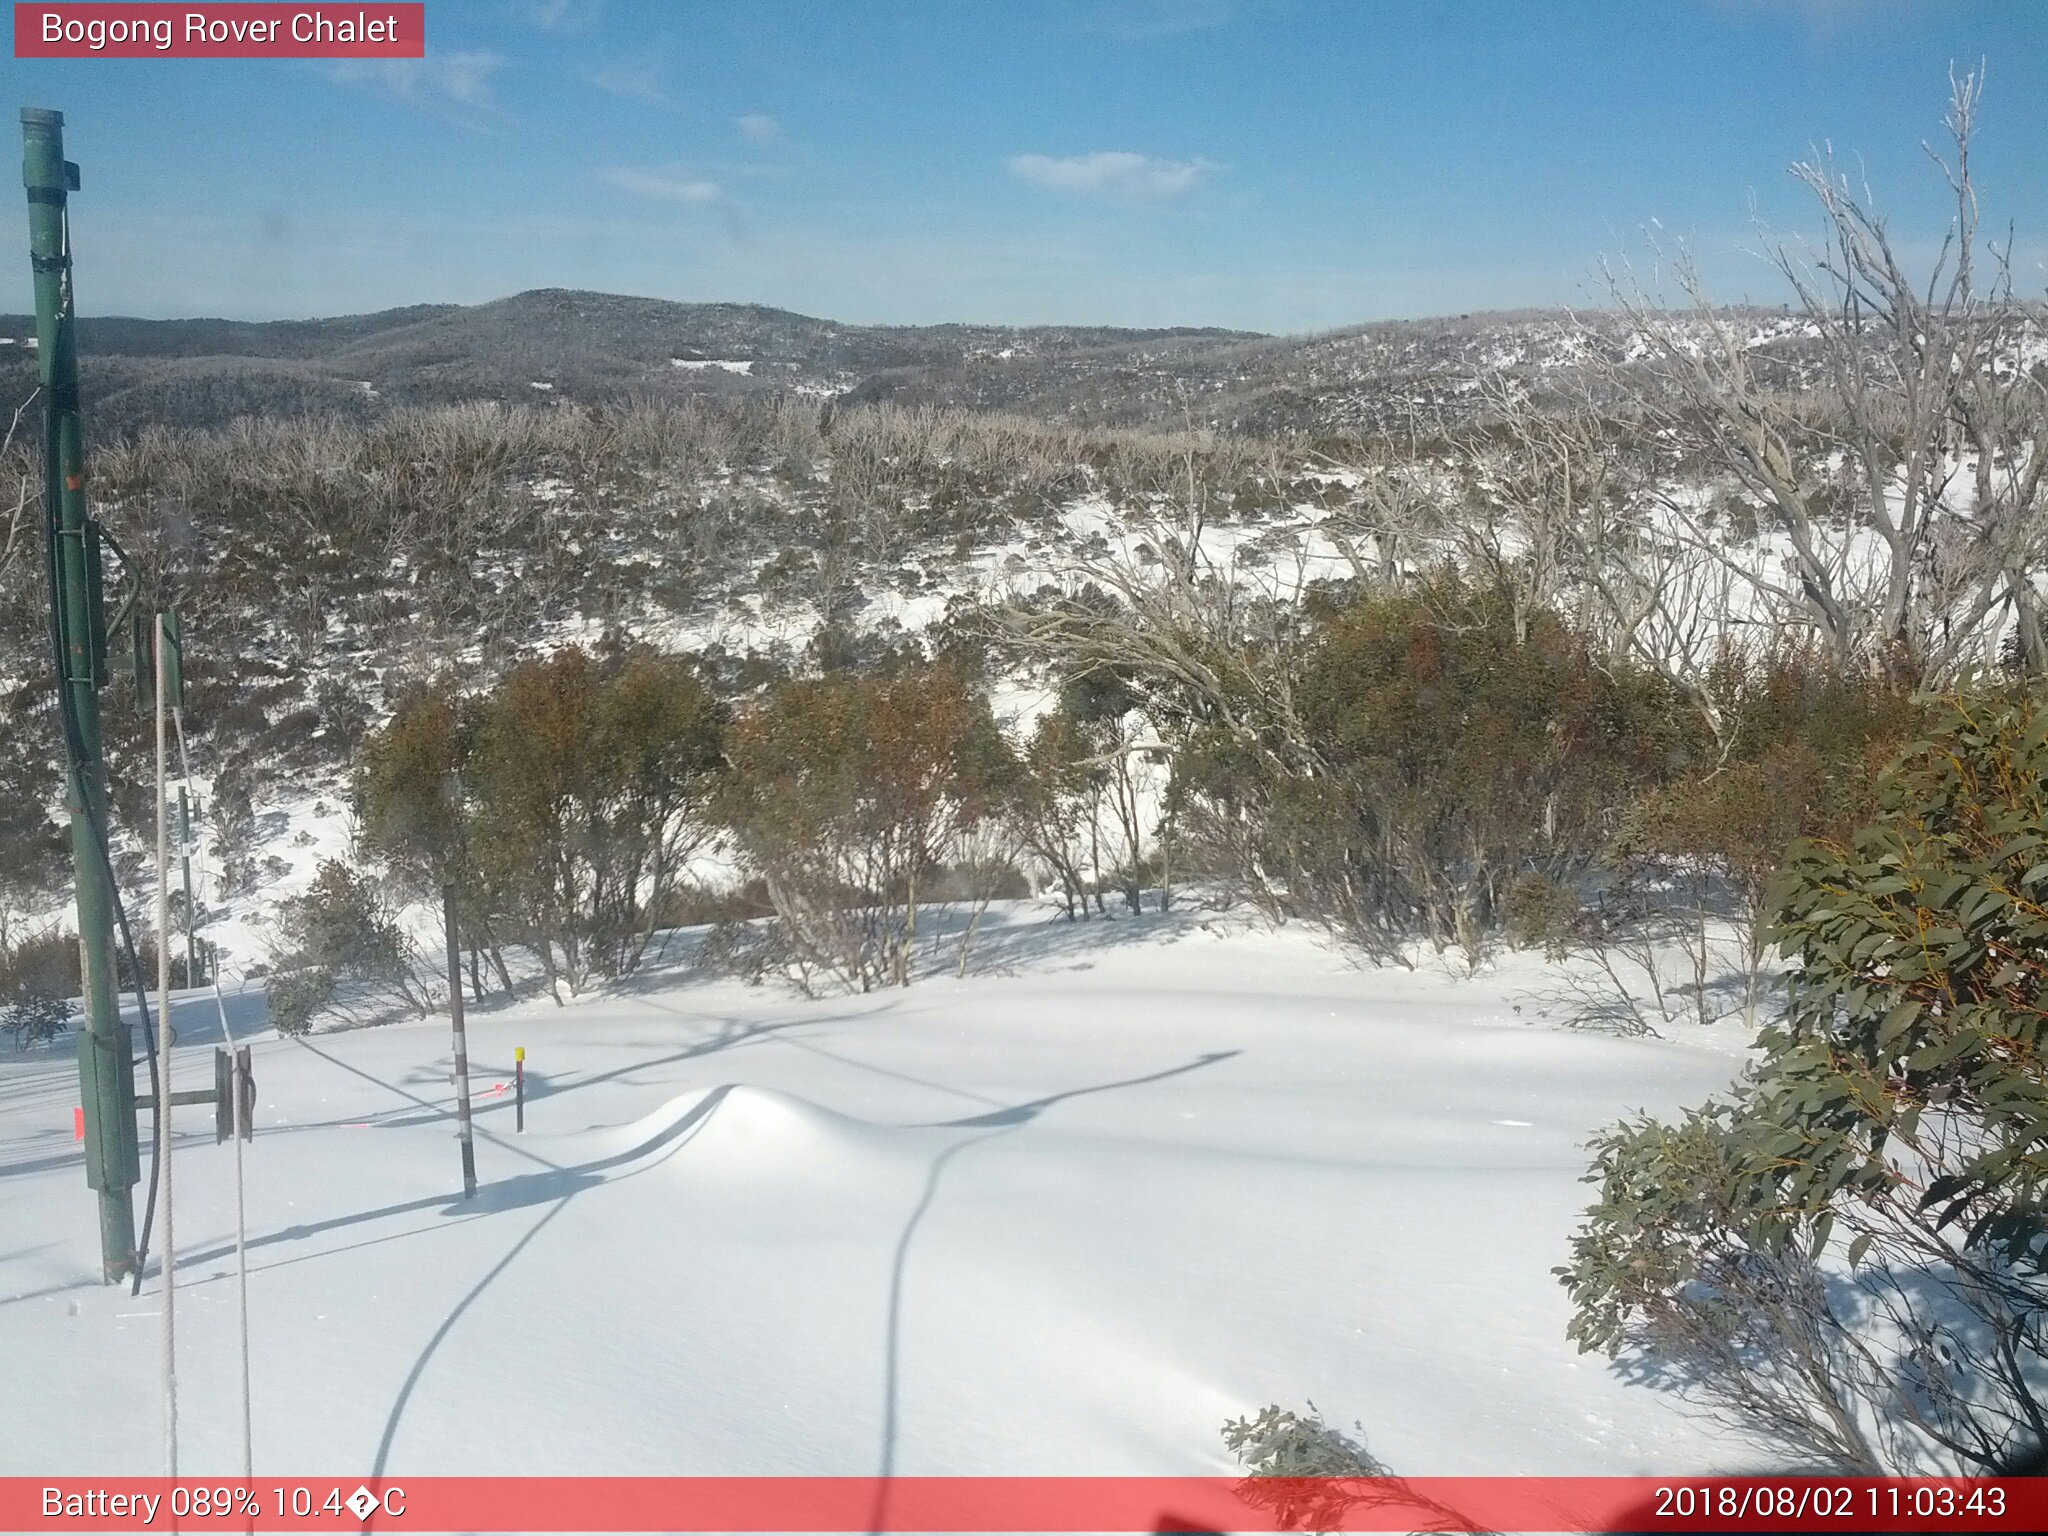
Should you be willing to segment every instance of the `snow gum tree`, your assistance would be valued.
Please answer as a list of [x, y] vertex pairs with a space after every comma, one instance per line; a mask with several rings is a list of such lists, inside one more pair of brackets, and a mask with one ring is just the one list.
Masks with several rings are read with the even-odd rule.
[[745, 862], [763, 878], [786, 943], [802, 974], [827, 973], [864, 992], [878, 985], [908, 985], [920, 910], [936, 874], [964, 831], [997, 811], [1011, 779], [1010, 757], [983, 696], [949, 666], [923, 664], [882, 676], [842, 674], [788, 682], [736, 722], [730, 735], [725, 811]]
[[1148, 742], [1154, 734], [1141, 711], [1141, 695], [1132, 678], [1112, 668], [1096, 668], [1077, 675], [1062, 689], [1061, 714], [1072, 723], [1086, 749], [1091, 862], [1101, 880], [1100, 836], [1106, 830], [1114, 842], [1112, 878], [1121, 891], [1126, 909], [1134, 916], [1143, 911], [1143, 890], [1148, 874], [1148, 821], [1139, 758], [1154, 753]]
[[593, 974], [614, 975], [636, 968], [686, 861], [711, 830], [706, 807], [719, 762], [723, 709], [691, 660], [637, 648], [600, 658], [572, 646], [546, 658], [521, 662], [482, 704], [474, 764], [464, 783], [477, 791], [476, 835], [468, 850], [484, 889], [501, 893], [539, 955], [552, 988], [576, 990]]
[[442, 682], [417, 688], [399, 701], [386, 725], [366, 738], [358, 751], [353, 783], [359, 852], [383, 864], [396, 890], [409, 901], [436, 902], [443, 884], [455, 884], [460, 928], [470, 947], [472, 990], [481, 1001], [480, 955], [489, 954], [499, 983], [508, 999], [514, 992], [500, 937], [510, 896], [490, 883], [496, 863], [457, 857], [468, 838], [470, 797], [458, 801], [449, 794], [448, 776], [465, 770], [475, 749], [478, 723], [474, 704], [466, 714], [452, 685]]
[[[1696, 767], [1645, 795], [1627, 817], [1607, 860], [1627, 877], [1653, 866], [1659, 928], [1676, 940], [1690, 967], [1694, 1007], [1704, 1023], [1710, 1007], [1710, 976], [1729, 958], [1742, 983], [1744, 1012], [1752, 1021], [1767, 979], [1770, 892], [1790, 846], [1803, 836], [1847, 837], [1875, 811], [1877, 774], [1902, 744], [1928, 723], [1928, 707], [1876, 674], [1837, 672], [1811, 650], [1783, 646], [1763, 656], [1724, 655], [1712, 671], [1712, 694], [1722, 702], [1720, 744], [1698, 743]], [[1719, 931], [1718, 919], [1727, 919], [1732, 936]]]
[[445, 775], [461, 770], [469, 749], [459, 712], [459, 702], [451, 686], [419, 688], [399, 702], [388, 724], [364, 742], [355, 767], [354, 794], [361, 844], [385, 861], [415, 896], [425, 897], [449, 875], [457, 836], [457, 811], [444, 789]]
[[346, 989], [359, 994], [373, 1006], [394, 1004], [415, 1016], [429, 1013], [433, 1000], [430, 987], [422, 980], [418, 949], [388, 903], [362, 873], [332, 859], [323, 864], [307, 892], [281, 904], [278, 921], [288, 955], [267, 989], [283, 1032], [303, 1029], [311, 1014]]
[[[465, 930], [486, 949], [508, 990], [500, 940], [530, 943], [557, 996], [596, 975], [619, 975], [637, 967], [691, 856], [713, 829], [705, 808], [719, 769], [723, 706], [692, 660], [636, 646], [596, 656], [574, 647], [516, 664], [494, 690], [463, 702], [447, 687], [426, 689], [407, 699], [359, 754], [355, 787], [362, 842], [417, 900], [455, 884]], [[460, 804], [447, 793], [450, 771], [460, 774]]]
[[1881, 779], [1876, 819], [1850, 839], [1797, 845], [1775, 894], [1774, 938], [1790, 967], [1790, 1007], [1736, 1092], [1671, 1122], [1626, 1122], [1597, 1138], [1590, 1180], [1600, 1191], [1561, 1274], [1576, 1306], [1570, 1336], [1683, 1386], [1740, 1426], [1838, 1465], [1885, 1473], [1990, 1470], [2048, 1439], [2041, 1383], [2048, 1364], [2048, 1227], [2040, 1203], [2048, 1181], [2048, 833], [2048, 712], [2025, 702], [1962, 705], [1932, 738], [1907, 748]]
[[1505, 913], [1508, 890], [1525, 873], [1565, 882], [1589, 868], [1603, 849], [1611, 810], [1656, 780], [1672, 747], [1672, 712], [1644, 673], [1598, 666], [1588, 646], [1553, 614], [1523, 612], [1507, 593], [1444, 573], [1410, 590], [1374, 591], [1342, 604], [1322, 604], [1291, 684], [1287, 753], [1246, 751], [1232, 733], [1208, 721], [1193, 728], [1181, 767], [1192, 842], [1203, 857], [1228, 869], [1236, 886], [1271, 911], [1323, 921], [1374, 953], [1391, 954], [1418, 926], [1440, 949], [1455, 944], [1476, 955]]
[[1058, 886], [1067, 919], [1088, 916], [1090, 833], [1100, 790], [1095, 750], [1083, 726], [1068, 709], [1057, 708], [1040, 717], [1020, 753], [1015, 788], [1006, 808], [1008, 821], [1022, 849], [1048, 869]]

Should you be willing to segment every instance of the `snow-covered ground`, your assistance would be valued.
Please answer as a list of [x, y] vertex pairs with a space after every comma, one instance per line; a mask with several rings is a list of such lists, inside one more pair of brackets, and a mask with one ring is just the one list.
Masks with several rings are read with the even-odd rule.
[[[228, 996], [231, 1020], [254, 1041], [260, 1129], [247, 1154], [258, 1473], [1201, 1473], [1233, 1470], [1217, 1431], [1227, 1417], [1311, 1401], [1401, 1473], [1653, 1473], [1741, 1465], [1745, 1455], [1667, 1397], [1572, 1351], [1555, 1266], [1583, 1204], [1586, 1136], [1623, 1112], [1699, 1101], [1738, 1070], [1739, 1033], [1628, 1040], [1562, 1029], [1537, 1013], [1544, 968], [1521, 956], [1466, 980], [1441, 969], [1358, 971], [1307, 935], [1198, 912], [1070, 925], [1024, 903], [996, 910], [962, 980], [939, 972], [906, 991], [817, 1001], [673, 970], [560, 1010], [541, 1000], [471, 1014], [481, 1192], [460, 1200], [446, 1019], [281, 1040], [263, 1030], [258, 989]], [[138, 1298], [98, 1284], [95, 1215], [72, 1134], [75, 1070], [63, 1044], [0, 1062], [0, 1356], [9, 1379], [47, 1387], [0, 1439], [0, 1474], [159, 1471], [159, 1279]], [[176, 1162], [182, 1472], [238, 1470], [232, 1159], [203, 1108], [183, 1110]], [[208, 1082], [218, 1030], [209, 996], [179, 1003], [179, 1084]], [[513, 1047], [528, 1050], [528, 1131], [513, 1133]]]

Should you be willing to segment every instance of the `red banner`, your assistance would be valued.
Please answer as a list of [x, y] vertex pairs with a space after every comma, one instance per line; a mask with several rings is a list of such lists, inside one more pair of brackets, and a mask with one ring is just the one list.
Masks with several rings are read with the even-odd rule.
[[1970, 1532], [2048, 1530], [2048, 1481], [1742, 1477], [1302, 1479], [1055, 1477], [734, 1478], [570, 1477], [197, 1480], [0, 1477], [0, 1531], [35, 1531], [664, 1532], [1192, 1532], [1477, 1530], [1501, 1532], [1704, 1531]]
[[17, 3], [14, 7], [14, 49], [16, 58], [417, 58], [425, 56], [424, 3], [261, 3], [133, 4], [59, 0], [44, 4]]

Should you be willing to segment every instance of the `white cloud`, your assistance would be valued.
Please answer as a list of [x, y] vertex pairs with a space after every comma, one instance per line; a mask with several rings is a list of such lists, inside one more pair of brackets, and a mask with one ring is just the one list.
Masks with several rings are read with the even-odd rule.
[[353, 59], [336, 62], [329, 71], [330, 78], [341, 84], [369, 87], [401, 100], [429, 104], [452, 104], [473, 109], [494, 107], [491, 80], [507, 61], [500, 55], [479, 51], [450, 53], [412, 59]]
[[778, 137], [781, 125], [774, 117], [760, 113], [749, 113], [734, 119], [742, 134], [751, 140], [764, 141]]
[[1218, 27], [1232, 20], [1233, 8], [1231, 0], [1107, 0], [1082, 29], [1128, 41], [1141, 41]]
[[722, 195], [720, 187], [714, 182], [677, 171], [646, 170], [612, 167], [602, 173], [604, 180], [621, 189], [649, 199], [688, 205], [702, 205], [717, 201]]
[[604, 0], [522, 0], [520, 9], [531, 24], [541, 30], [553, 32], [572, 32], [586, 30], [596, 22], [603, 9]]
[[1059, 192], [1129, 201], [1161, 201], [1179, 197], [1192, 190], [1206, 174], [1221, 167], [1202, 159], [1176, 161], [1125, 151], [1107, 151], [1062, 157], [1026, 153], [1011, 157], [1007, 163], [1012, 173], [1036, 185]]
[[670, 108], [677, 105], [676, 99], [662, 83], [663, 61], [657, 58], [637, 61], [623, 61], [589, 69], [582, 75], [586, 83], [606, 93], [652, 106]]

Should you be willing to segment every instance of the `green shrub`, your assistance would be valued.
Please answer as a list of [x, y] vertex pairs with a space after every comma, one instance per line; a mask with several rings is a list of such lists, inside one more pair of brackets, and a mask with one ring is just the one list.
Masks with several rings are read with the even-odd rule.
[[334, 999], [335, 977], [326, 970], [311, 968], [271, 974], [265, 981], [265, 996], [270, 1022], [280, 1035], [293, 1036], [307, 1033], [316, 1014]]
[[79, 945], [75, 932], [52, 930], [20, 941], [12, 947], [0, 951], [0, 997], [15, 997], [33, 992], [61, 997], [75, 996], [79, 991]]
[[1509, 888], [1504, 906], [1505, 923], [1512, 942], [1523, 948], [1541, 946], [1550, 958], [1561, 958], [1571, 944], [1581, 905], [1569, 885], [1534, 871], [1522, 874]]
[[[344, 983], [359, 987], [370, 999], [397, 1003], [416, 1016], [428, 1013], [432, 999], [418, 972], [416, 945], [378, 891], [362, 873], [336, 861], [327, 861], [305, 893], [280, 905], [278, 925], [289, 947], [287, 963], [293, 976], [326, 977], [326, 991], [312, 1007], [324, 1006]], [[287, 989], [286, 1001], [297, 1007], [305, 998]]]
[[1527, 871], [1566, 883], [1590, 869], [1607, 845], [1615, 809], [1660, 780], [1683, 732], [1683, 713], [1664, 686], [1638, 669], [1604, 660], [1556, 614], [1518, 614], [1508, 594], [1443, 573], [1412, 589], [1374, 592], [1339, 605], [1322, 602], [1287, 698], [1287, 749], [1263, 751], [1237, 733], [1197, 723], [1184, 764], [1192, 835], [1214, 862], [1257, 871], [1246, 879], [1287, 911], [1328, 921], [1352, 938], [1383, 948], [1420, 927], [1440, 947], [1455, 943], [1476, 954], [1503, 919], [1508, 890]]
[[0, 1008], [0, 1031], [12, 1036], [17, 1049], [43, 1044], [63, 1034], [69, 1025], [71, 1009], [67, 1000], [45, 991], [29, 988]]
[[[1251, 1473], [1234, 1491], [1250, 1507], [1264, 1512], [1266, 1520], [1284, 1530], [1377, 1529], [1431, 1531], [1466, 1531], [1476, 1529], [1467, 1517], [1412, 1487], [1366, 1449], [1361, 1425], [1355, 1438], [1326, 1424], [1312, 1402], [1306, 1415], [1269, 1405], [1254, 1418], [1228, 1421], [1222, 1430], [1225, 1443]], [[1353, 1514], [1361, 1508], [1380, 1512], [1368, 1521]], [[1399, 1524], [1387, 1517], [1396, 1512]]]
[[1644, 1118], [1598, 1137], [1590, 1180], [1601, 1189], [1561, 1274], [1575, 1305], [1570, 1331], [1580, 1346], [1662, 1363], [1692, 1382], [1710, 1406], [1741, 1425], [1842, 1465], [1882, 1473], [1996, 1469], [2039, 1435], [2048, 1297], [2042, 1194], [2048, 1183], [2048, 1090], [2042, 1058], [2048, 1007], [2048, 713], [2029, 703], [1960, 706], [1932, 738], [1909, 747], [1879, 781], [1877, 819], [1848, 840], [1799, 844], [1775, 893], [1773, 936], [1791, 968], [1787, 1017], [1760, 1037], [1761, 1056], [1734, 1093], [1669, 1124]]

